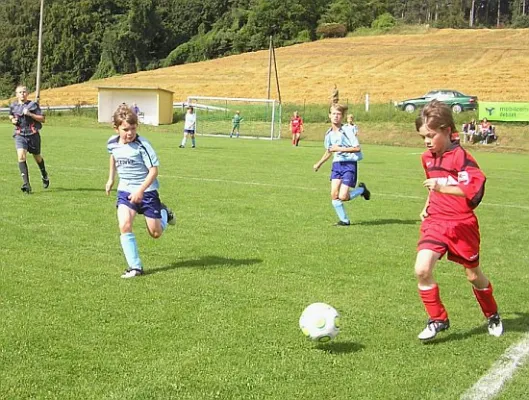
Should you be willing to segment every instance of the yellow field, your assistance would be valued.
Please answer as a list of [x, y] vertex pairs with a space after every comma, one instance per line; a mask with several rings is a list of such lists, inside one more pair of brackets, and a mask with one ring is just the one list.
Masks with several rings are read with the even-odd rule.
[[[488, 101], [529, 101], [529, 83], [527, 79], [529, 68], [529, 30], [430, 30], [424, 34], [342, 38], [325, 40], [276, 49], [282, 98], [284, 103], [326, 103], [334, 82], [338, 85], [341, 99], [358, 102], [369, 92], [372, 102], [379, 103], [418, 96], [434, 88], [456, 89]], [[59, 105], [76, 103], [97, 104], [97, 86], [160, 87], [174, 91], [174, 101], [185, 100], [188, 95], [265, 98], [267, 93], [268, 50], [196, 63], [143, 72], [43, 91], [40, 99], [43, 105]], [[277, 97], [274, 84], [273, 97]]]

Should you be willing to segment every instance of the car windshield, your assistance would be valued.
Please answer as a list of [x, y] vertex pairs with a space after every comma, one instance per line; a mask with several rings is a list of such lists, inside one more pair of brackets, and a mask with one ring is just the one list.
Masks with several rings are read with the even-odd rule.
[[435, 97], [438, 93], [440, 91], [434, 90], [436, 91], [431, 91], [425, 94], [423, 97]]

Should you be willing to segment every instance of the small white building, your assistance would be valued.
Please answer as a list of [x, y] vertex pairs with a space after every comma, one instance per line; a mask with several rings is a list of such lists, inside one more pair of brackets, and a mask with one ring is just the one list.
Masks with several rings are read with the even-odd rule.
[[102, 86], [98, 88], [98, 122], [102, 122], [111, 123], [113, 114], [119, 105], [125, 103], [131, 106], [134, 102], [139, 108], [139, 119], [141, 123], [157, 126], [161, 124], [171, 124], [173, 120], [173, 92], [168, 90], [156, 87], [120, 87]]

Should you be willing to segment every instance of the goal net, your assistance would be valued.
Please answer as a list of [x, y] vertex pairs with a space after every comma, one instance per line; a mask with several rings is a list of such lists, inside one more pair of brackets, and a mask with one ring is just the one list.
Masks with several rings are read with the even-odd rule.
[[194, 107], [196, 115], [196, 133], [200, 135], [219, 135], [246, 138], [267, 139], [271, 140], [281, 138], [281, 104], [275, 100], [264, 99], [209, 97], [199, 96], [188, 96], [187, 104]]

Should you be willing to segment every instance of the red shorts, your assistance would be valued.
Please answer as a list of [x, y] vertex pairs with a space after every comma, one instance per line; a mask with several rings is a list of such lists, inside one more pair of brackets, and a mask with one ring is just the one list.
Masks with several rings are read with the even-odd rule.
[[292, 129], [292, 134], [299, 134], [301, 133], [301, 129], [299, 128], [297, 129]]
[[464, 220], [456, 221], [434, 220], [427, 218], [421, 223], [420, 238], [418, 245], [418, 250], [428, 249], [441, 254], [441, 258], [446, 252], [448, 260], [461, 264], [466, 268], [474, 268], [479, 266], [480, 232], [477, 217], [473, 216]]

